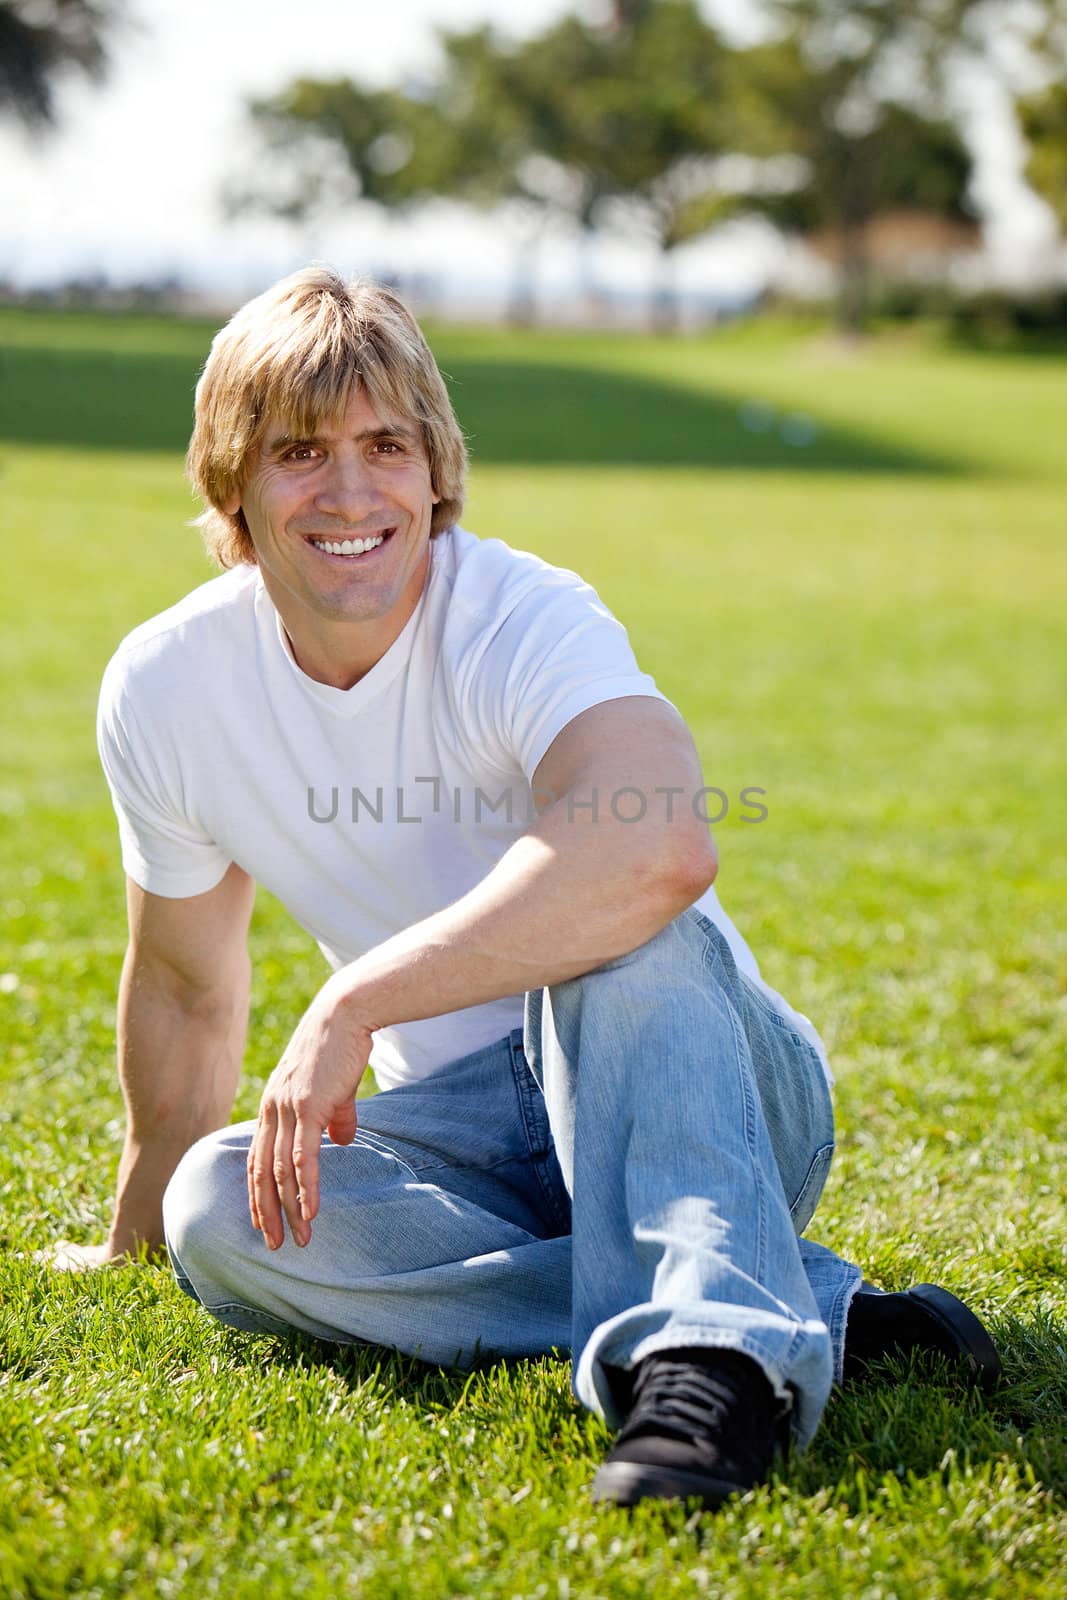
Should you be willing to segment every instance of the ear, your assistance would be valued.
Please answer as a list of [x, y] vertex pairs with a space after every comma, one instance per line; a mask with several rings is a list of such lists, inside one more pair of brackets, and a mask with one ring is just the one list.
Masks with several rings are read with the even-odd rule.
[[226, 500], [221, 503], [219, 508], [224, 515], [231, 516], [236, 515], [241, 508], [241, 496], [239, 491], [234, 491]]

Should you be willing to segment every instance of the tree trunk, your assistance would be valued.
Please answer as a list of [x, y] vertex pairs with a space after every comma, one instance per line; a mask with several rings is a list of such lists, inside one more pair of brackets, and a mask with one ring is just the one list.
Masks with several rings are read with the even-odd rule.
[[536, 299], [530, 260], [531, 246], [524, 243], [520, 246], [511, 280], [506, 311], [506, 323], [512, 327], [527, 328], [533, 326], [536, 320]]
[[626, 28], [633, 25], [648, 8], [649, 0], [612, 0], [611, 7], [611, 20], [610, 25], [613, 31], [620, 32]]
[[653, 289], [650, 323], [653, 331], [660, 334], [676, 334], [680, 329], [680, 308], [674, 269], [675, 263], [673, 251], [668, 248], [661, 248], [658, 263], [659, 268], [658, 281]]
[[583, 219], [580, 225], [577, 254], [577, 272], [580, 319], [585, 326], [592, 326], [599, 323], [602, 305], [594, 261], [594, 253], [598, 235], [591, 222]]
[[865, 240], [863, 223], [847, 222], [842, 231], [842, 251], [836, 307], [836, 323], [839, 331], [849, 337], [857, 337], [866, 330], [869, 306], [870, 266]]
[[544, 216], [540, 213], [531, 211], [526, 224], [520, 228], [514, 267], [510, 283], [506, 314], [507, 325], [514, 327], [532, 327], [537, 318], [535, 282], [537, 249], [544, 227]]

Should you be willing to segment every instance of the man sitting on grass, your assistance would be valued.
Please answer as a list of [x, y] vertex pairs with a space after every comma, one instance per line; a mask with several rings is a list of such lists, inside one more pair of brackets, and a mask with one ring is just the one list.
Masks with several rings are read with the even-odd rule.
[[[309, 268], [245, 306], [216, 338], [197, 392], [189, 472], [210, 508], [202, 520], [209, 549], [227, 572], [129, 635], [107, 669], [100, 706], [99, 745], [120, 822], [131, 936], [119, 994], [119, 1054], [129, 1119], [110, 1241], [73, 1259], [98, 1264], [166, 1241], [180, 1285], [227, 1325], [391, 1346], [435, 1364], [572, 1351], [577, 1397], [622, 1430], [593, 1487], [598, 1499], [697, 1498], [710, 1507], [767, 1477], [778, 1447], [812, 1438], [833, 1384], [885, 1353], [931, 1348], [985, 1382], [999, 1367], [982, 1324], [955, 1298], [929, 1286], [886, 1297], [862, 1285], [860, 1270], [803, 1237], [824, 1183], [835, 1140], [826, 1056], [814, 1027], [762, 981], [752, 954], [718, 902], [699, 762], [685, 722], [636, 665], [625, 631], [576, 575], [460, 529], [466, 452], [443, 382], [415, 321], [391, 292]], [[258, 1121], [227, 1127], [242, 1057], [249, 992], [248, 927], [256, 882], [266, 885], [318, 941], [334, 970], [303, 1017], [262, 1095]], [[368, 1061], [381, 1091], [355, 1104]]]

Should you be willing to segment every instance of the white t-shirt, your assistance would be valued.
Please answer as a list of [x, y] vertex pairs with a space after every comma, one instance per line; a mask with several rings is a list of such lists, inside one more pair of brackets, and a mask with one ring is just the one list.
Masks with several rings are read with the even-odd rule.
[[[413, 616], [385, 655], [353, 688], [343, 691], [310, 679], [296, 663], [280, 620], [255, 566], [240, 566], [200, 588], [126, 637], [105, 672], [99, 705], [98, 745], [118, 817], [124, 869], [146, 892], [177, 899], [213, 889], [233, 861], [276, 895], [337, 968], [465, 894], [485, 876], [534, 817], [530, 780], [553, 739], [574, 717], [598, 703], [633, 695], [663, 697], [635, 660], [625, 631], [584, 581], [537, 558], [456, 528], [433, 539], [427, 582]], [[522, 995], [377, 1031], [371, 1063], [383, 1089], [418, 1077], [502, 1037], [522, 1022]], [[752, 954], [710, 889], [696, 904], [727, 937], [736, 961], [826, 1059], [814, 1027], [762, 981]]]

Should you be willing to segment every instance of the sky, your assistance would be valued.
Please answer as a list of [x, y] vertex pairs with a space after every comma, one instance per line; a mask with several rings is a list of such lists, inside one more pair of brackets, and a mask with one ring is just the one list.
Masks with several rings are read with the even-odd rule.
[[[226, 225], [218, 201], [223, 184], [250, 150], [242, 110], [247, 97], [276, 90], [295, 75], [353, 76], [370, 83], [398, 83], [433, 69], [435, 27], [468, 27], [486, 20], [513, 34], [533, 32], [574, 6], [574, 0], [392, 0], [381, 6], [355, 0], [129, 0], [134, 25], [113, 36], [113, 68], [103, 91], [70, 80], [58, 95], [59, 131], [30, 135], [11, 124], [0, 125], [0, 277], [23, 287], [101, 273], [121, 283], [177, 275], [196, 290], [235, 302], [308, 258], [329, 259], [345, 271], [422, 273], [458, 298], [492, 297], [507, 280], [522, 240], [506, 224], [441, 203], [416, 220], [383, 218], [369, 209], [300, 227], [248, 216]], [[987, 235], [1003, 276], [1022, 275], [1048, 245], [1048, 213], [1022, 187], [1018, 172], [1023, 150], [1000, 106], [978, 90], [972, 111], [982, 155], [980, 197], [992, 223]], [[728, 296], [749, 293], [779, 267], [783, 247], [768, 229], [756, 224], [734, 227], [721, 240], [680, 253], [680, 285]], [[655, 268], [650, 251], [638, 245], [605, 240], [583, 259], [578, 242], [562, 232], [542, 242], [538, 270], [543, 288], [563, 289], [584, 272], [623, 293], [647, 287]], [[708, 0], [707, 10], [743, 33], [750, 24], [748, 0]]]

